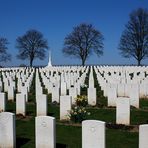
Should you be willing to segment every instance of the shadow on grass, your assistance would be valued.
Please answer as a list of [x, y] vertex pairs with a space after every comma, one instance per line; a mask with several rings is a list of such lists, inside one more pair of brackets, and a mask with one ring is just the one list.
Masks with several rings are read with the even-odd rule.
[[56, 143], [56, 148], [68, 148], [66, 144]]
[[55, 114], [53, 113], [47, 113], [48, 116], [53, 116]]
[[16, 140], [16, 148], [21, 148], [21, 146], [22, 146], [29, 142], [31, 140], [29, 138], [19, 137], [17, 137]]
[[26, 115], [30, 116], [28, 115], [33, 115], [35, 113], [32, 111], [28, 111], [27, 110]]
[[14, 112], [14, 110], [12, 109], [7, 109], [7, 112]]
[[[30, 141], [30, 139], [29, 138], [17, 137], [16, 140], [16, 148], [20, 148], [24, 145]], [[66, 144], [56, 143], [56, 148], [68, 148]]]

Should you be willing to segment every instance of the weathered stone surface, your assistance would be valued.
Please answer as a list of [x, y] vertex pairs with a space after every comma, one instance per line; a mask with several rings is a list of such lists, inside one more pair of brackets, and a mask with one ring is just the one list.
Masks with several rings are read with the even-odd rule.
[[139, 108], [139, 87], [136, 83], [134, 86], [133, 84], [130, 90], [130, 105], [135, 106], [133, 107]]
[[96, 88], [88, 88], [87, 92], [88, 90], [88, 104], [94, 106], [96, 105]]
[[59, 87], [55, 86], [54, 88], [53, 86], [52, 95], [52, 102], [57, 101], [55, 102], [59, 103], [60, 97], [60, 93], [59, 95], [60, 92]]
[[26, 114], [26, 99], [24, 94], [20, 93], [19, 93], [17, 94], [16, 95], [16, 114], [22, 114], [24, 117]]
[[36, 123], [35, 128], [36, 144], [36, 148], [55, 148], [56, 146], [56, 132], [55, 119], [54, 117], [46, 116], [39, 116], [35, 118], [35, 125]]
[[110, 88], [108, 88], [108, 106], [116, 106], [117, 94], [116, 88], [114, 87]]
[[96, 120], [86, 120], [82, 122], [82, 148], [105, 148], [105, 122], [100, 121]]
[[36, 102], [37, 108], [37, 110], [36, 108], [37, 112], [37, 116], [46, 116], [47, 114], [47, 95], [43, 94], [38, 96], [40, 97], [37, 99], [37, 104]]
[[71, 96], [60, 96], [60, 120], [69, 120], [69, 115], [68, 117], [69, 112], [71, 109], [72, 101]]
[[69, 94], [72, 98], [72, 104], [75, 104], [75, 99], [77, 96], [77, 89], [74, 87], [70, 87], [69, 92]]
[[15, 122], [15, 115], [12, 113], [7, 112], [3, 112], [1, 113], [0, 114], [0, 147], [3, 148], [15, 148], [16, 144], [16, 137]]
[[116, 110], [116, 123], [119, 124], [124, 124], [129, 125], [130, 123], [130, 103], [129, 98], [123, 97], [118, 97], [116, 103], [117, 101]]
[[62, 81], [61, 84], [61, 93], [60, 91], [61, 95], [62, 96], [68, 95], [67, 94], [67, 87], [66, 82]]
[[148, 124], [142, 124], [144, 125], [140, 125], [139, 128], [139, 148], [147, 148], [148, 146]]
[[0, 112], [4, 112], [6, 107], [6, 100], [5, 93], [0, 93]]

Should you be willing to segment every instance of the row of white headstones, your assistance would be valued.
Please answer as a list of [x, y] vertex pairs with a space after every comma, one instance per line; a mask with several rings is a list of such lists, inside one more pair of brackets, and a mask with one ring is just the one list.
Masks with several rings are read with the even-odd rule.
[[[102, 89], [104, 92], [104, 96], [116, 96], [113, 98], [120, 97], [128, 97], [132, 99], [133, 98], [147, 98], [148, 96], [148, 68], [146, 67], [94, 67], [94, 69], [97, 74], [97, 78], [100, 84]], [[138, 103], [134, 104], [134, 102], [132, 105], [136, 107], [139, 107]], [[110, 101], [108, 105], [114, 106], [116, 104], [114, 103], [110, 103]], [[131, 74], [133, 75], [131, 78]], [[103, 77], [102, 75], [103, 73]], [[130, 102], [132, 103], [132, 101]]]
[[[36, 96], [35, 101], [36, 99], [37, 116], [42, 115], [47, 115], [47, 108], [48, 104], [47, 99], [47, 95], [43, 93], [43, 88], [41, 85], [41, 81], [39, 77], [39, 72], [42, 77], [42, 81], [45, 83], [48, 90], [48, 93], [52, 93], [52, 102], [56, 101], [58, 103], [60, 102], [61, 109], [60, 112], [60, 119], [66, 119], [67, 117], [67, 110], [71, 109], [72, 102], [73, 104], [75, 100], [74, 98], [79, 94], [80, 94], [80, 86], [83, 85], [85, 80], [86, 74], [88, 72], [88, 68], [82, 68], [75, 73], [71, 73], [73, 76], [71, 80], [69, 82], [71, 83], [69, 89], [69, 91], [70, 95], [67, 95], [67, 83], [63, 80], [61, 80], [66, 78], [67, 77], [57, 74], [61, 71], [60, 69], [62, 68], [56, 68], [58, 73], [54, 75], [56, 76], [50, 77], [51, 84], [49, 81], [43, 74], [42, 69], [37, 69], [36, 72], [36, 79], [35, 77], [36, 89], [35, 87]], [[10, 100], [14, 101], [15, 96], [14, 95], [14, 91], [17, 91], [16, 96], [16, 114], [21, 114], [25, 116], [26, 114], [26, 104], [28, 101], [28, 92], [30, 91], [30, 87], [32, 82], [35, 69], [32, 68], [31, 70], [29, 69], [11, 69], [11, 73], [10, 70], [8, 73], [8, 69], [4, 71], [2, 71], [2, 76], [3, 80], [0, 81], [1, 83], [1, 88], [5, 87], [4, 88], [3, 92], [0, 93], [0, 111], [5, 111], [6, 105], [6, 100]], [[79, 71], [82, 70], [83, 74], [79, 77]], [[15, 76], [17, 79], [17, 86], [16, 88]], [[6, 92], [8, 93], [8, 97], [6, 99]], [[71, 86], [73, 82], [73, 87], [71, 87]], [[57, 72], [53, 70], [52, 72]], [[64, 75], [64, 71], [63, 74]]]
[[[97, 79], [104, 93], [104, 96], [108, 97], [107, 98], [107, 105], [110, 106], [116, 107], [116, 123], [119, 124], [125, 124], [129, 125], [130, 123], [130, 106], [135, 106], [133, 107], [139, 108], [139, 98], [143, 98], [147, 99], [148, 95], [148, 67], [128, 67], [110, 66], [112, 67], [104, 66], [97, 66], [93, 68], [97, 75]], [[131, 76], [132, 73], [132, 78]]]
[[[47, 116], [47, 96], [43, 93], [43, 89], [41, 85], [41, 81], [38, 74], [40, 74], [43, 83], [48, 90], [48, 93], [52, 93], [52, 102], [57, 101], [55, 102], [60, 102], [60, 120], [68, 120], [69, 117], [67, 116], [68, 112], [71, 108], [71, 105], [75, 103], [74, 98], [81, 93], [79, 87], [84, 86], [84, 82], [89, 69], [88, 67], [53, 67], [51, 68], [41, 68], [36, 71], [36, 96], [37, 112], [37, 116]], [[18, 94], [16, 94], [16, 114], [21, 114], [26, 115], [26, 103], [28, 100], [28, 94], [35, 70], [36, 69], [11, 69], [12, 72], [6, 72], [6, 70], [2, 70], [3, 81], [4, 85], [4, 92], [8, 92], [8, 100], [14, 100], [15, 83], [14, 79], [16, 76], [18, 80], [17, 87]], [[126, 96], [120, 95], [122, 96], [117, 96], [117, 86], [116, 91], [116, 95], [110, 99], [110, 88], [107, 87], [108, 104], [109, 106], [109, 100], [114, 101], [116, 108], [117, 106], [116, 117], [116, 122], [120, 124], [129, 124], [130, 118], [130, 107], [132, 98]], [[89, 88], [87, 89], [88, 93], [88, 104], [92, 105], [96, 105], [96, 89], [94, 86], [93, 67], [90, 66], [89, 83]], [[94, 67], [95, 71], [97, 75], [97, 79], [101, 86], [102, 87], [109, 83], [109, 79], [106, 73], [106, 77], [101, 75], [101, 70], [103, 69], [108, 72], [108, 67]], [[6, 100], [5, 97], [5, 93], [0, 93], [1, 96], [0, 99], [1, 110], [5, 111], [5, 104]], [[117, 85], [122, 84], [125, 78], [123, 76], [119, 79], [117, 74], [116, 78], [123, 81]], [[122, 70], [114, 71], [112, 72], [123, 72], [123, 67]], [[143, 74], [142, 80], [147, 79]], [[67, 90], [69, 90], [69, 95], [67, 95]], [[82, 75], [78, 74], [81, 70]], [[58, 75], [60, 71], [61, 75]], [[139, 95], [137, 100], [139, 100]]]
[[[79, 72], [78, 70], [76, 74], [72, 76], [71, 74], [64, 72], [59, 77], [58, 72], [64, 71], [61, 69], [53, 76], [48, 77], [46, 76], [50, 74], [49, 73], [48, 69], [41, 69], [37, 70], [36, 75], [36, 95], [37, 111], [37, 115], [46, 115], [47, 113], [47, 97], [44, 93], [43, 95], [43, 90], [39, 77], [39, 72], [40, 74], [43, 82], [45, 86], [48, 90], [48, 93], [52, 93], [52, 102], [56, 101], [56, 102], [60, 103], [61, 109], [66, 108], [64, 107], [65, 105], [69, 111], [71, 109], [71, 105], [75, 103], [75, 99], [77, 95], [80, 95], [80, 89], [81, 85], [84, 85], [85, 78], [88, 71], [87, 67], [85, 72], [83, 68], [83, 74], [80, 78], [79, 76]], [[95, 71], [97, 75], [98, 82], [100, 82], [101, 87], [106, 86], [104, 85], [109, 85], [106, 90], [107, 90], [108, 106], [117, 106], [117, 123], [128, 124], [129, 124], [130, 118], [130, 105], [132, 105], [138, 108], [139, 106], [139, 97], [138, 84], [131, 84], [129, 85], [133, 87], [128, 87], [128, 89], [125, 89], [130, 92], [130, 96], [118, 95], [117, 97], [117, 90], [121, 90], [123, 89], [118, 89], [124, 84], [116, 84], [106, 83], [106, 84], [101, 81], [102, 76], [100, 76], [97, 70], [98, 69], [94, 67]], [[19, 113], [24, 115], [26, 114], [25, 107], [26, 103], [28, 100], [28, 92], [33, 76], [33, 75], [34, 70], [29, 77], [28, 79], [24, 80], [24, 76], [20, 76], [20, 74], [17, 74], [18, 80], [17, 87], [17, 91], [22, 93], [20, 93], [16, 94], [16, 113], [19, 114]], [[89, 88], [87, 89], [88, 99], [88, 104], [91, 105], [96, 105], [96, 89], [94, 86], [94, 81], [92, 68], [92, 66], [90, 70], [89, 81]], [[14, 95], [15, 83], [12, 79], [12, 75], [11, 77], [6, 73], [7, 74], [3, 74], [4, 84], [4, 91], [9, 93], [8, 94], [8, 100], [12, 100], [14, 99]], [[1, 100], [1, 105], [0, 110], [6, 111], [5, 110], [5, 93], [0, 93], [2, 99]], [[120, 119], [120, 114], [124, 114], [124, 115], [123, 119]], [[61, 114], [61, 119], [65, 117], [66, 119], [66, 116]], [[67, 95], [67, 90], [69, 90], [69, 95]], [[22, 82], [25, 85], [23, 86], [22, 87]], [[126, 86], [130, 86], [125, 84], [123, 85]], [[46, 74], [44, 73], [46, 70]], [[65, 110], [65, 114], [67, 113]], [[23, 78], [23, 82], [20, 81], [22, 81]], [[104, 91], [105, 93], [105, 88]], [[21, 98], [23, 99], [18, 99]]]
[[[56, 122], [54, 117], [46, 116], [37, 116], [39, 117], [35, 117], [35, 147], [38, 148], [55, 148], [56, 146]], [[97, 120], [84, 120], [86, 121], [82, 121], [82, 148], [99, 148], [105, 148], [106, 138], [105, 126], [105, 122]], [[16, 146], [16, 133], [15, 126], [16, 128], [15, 121], [15, 113], [3, 112], [1, 113], [0, 114], [0, 147], [5, 148], [15, 148]], [[139, 128], [139, 148], [147, 148], [148, 144], [148, 139], [147, 141], [148, 133], [148, 124], [144, 124], [146, 125], [140, 125]]]
[[[0, 95], [0, 112], [6, 110], [6, 106], [7, 100], [10, 101], [14, 101], [15, 96], [16, 94], [16, 114], [21, 114], [25, 116], [26, 114], [26, 102], [28, 102], [28, 92], [30, 91], [30, 87], [33, 79], [33, 75], [35, 71], [35, 69], [31, 68], [24, 69], [20, 68], [21, 69], [16, 68], [12, 69], [12, 67], [10, 70], [6, 69], [2, 69], [1, 71], [2, 77], [0, 81], [0, 86], [1, 90]], [[16, 90], [18, 92], [15, 94]], [[7, 94], [7, 99], [6, 96], [6, 92]], [[17, 78], [17, 82], [16, 84], [16, 80]]]
[[[148, 77], [143, 74], [143, 73], [147, 72], [147, 67], [140, 67], [142, 68], [136, 67], [131, 67], [131, 71], [129, 70], [130, 73], [125, 75], [124, 73], [127, 73], [127, 69], [126, 66], [124, 71], [124, 67], [119, 67], [119, 70], [116, 66], [114, 71], [107, 67], [101, 67], [101, 69], [99, 72], [99, 67], [95, 67], [94, 65], [94, 70], [97, 76], [98, 83], [99, 83], [104, 93], [107, 97], [108, 102], [108, 106], [115, 106], [116, 108], [116, 123], [119, 124], [124, 124], [129, 125], [130, 123], [130, 106], [135, 106], [133, 107], [139, 108], [139, 104], [140, 94], [142, 90], [138, 87], [143, 88], [142, 85], [147, 86], [148, 84], [148, 83], [146, 83], [148, 79]], [[67, 106], [67, 108], [65, 111], [65, 114], [67, 114], [67, 109], [69, 110], [71, 109], [71, 104], [76, 102], [74, 102], [74, 98], [81, 93], [76, 93], [78, 89], [80, 90], [80, 84], [79, 87], [78, 87], [77, 83], [73, 83], [74, 87], [70, 87], [71, 77], [68, 77], [68, 73], [61, 77], [64, 80], [57, 79], [59, 80], [55, 85], [53, 88], [53, 77], [48, 76], [49, 72], [49, 69], [43, 69], [40, 71], [42, 78], [43, 82], [45, 86], [48, 90], [59, 90], [55, 93], [52, 91], [52, 101], [56, 100], [58, 102], [60, 101], [60, 107], [61, 109], [66, 108], [63, 106]], [[88, 104], [91, 105], [95, 106], [96, 104], [96, 89], [94, 86], [93, 67], [90, 67], [89, 81], [89, 85], [87, 91], [88, 100]], [[132, 74], [136, 76], [132, 78], [131, 83], [127, 83], [126, 84], [125, 79], [129, 79], [130, 75], [128, 75], [132, 72], [136, 72], [134, 74]], [[140, 68], [141, 70], [141, 75], [137, 82], [136, 83], [135, 77], [137, 77], [136, 73], [139, 73]], [[101, 75], [100, 71], [102, 70], [103, 68], [104, 69], [107, 72], [103, 74], [107, 76], [106, 77]], [[112, 80], [106, 73], [107, 73], [110, 71], [109, 70], [113, 73], [111, 76], [112, 76]], [[66, 96], [67, 89], [69, 89], [70, 94]], [[146, 88], [146, 92], [148, 92], [148, 87], [145, 87]], [[112, 75], [116, 72], [116, 76], [113, 76]], [[61, 96], [59, 97], [59, 92], [61, 92]], [[43, 72], [47, 71], [47, 75]], [[71, 102], [70, 97], [72, 97], [72, 103]], [[63, 114], [63, 118], [64, 116], [66, 117], [67, 116]], [[116, 79], [114, 83], [113, 79]], [[116, 80], [117, 78], [118, 80], [117, 82]], [[75, 93], [71, 93], [71, 92], [75, 92]], [[58, 98], [62, 97], [62, 99]], [[118, 74], [121, 73], [121, 75]], [[147, 96], [147, 94], [144, 95]], [[112, 69], [114, 68], [113, 66]], [[83, 81], [84, 83], [84, 78]], [[111, 80], [112, 82], [109, 81]], [[125, 92], [127, 93], [122, 93]]]

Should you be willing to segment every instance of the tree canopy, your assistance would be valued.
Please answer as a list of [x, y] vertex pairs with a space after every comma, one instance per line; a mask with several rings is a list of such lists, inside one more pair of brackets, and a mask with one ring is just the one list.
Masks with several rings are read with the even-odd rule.
[[44, 59], [46, 55], [45, 52], [46, 54], [46, 49], [48, 49], [48, 45], [47, 40], [43, 38], [43, 34], [40, 32], [36, 30], [30, 30], [28, 31], [27, 31], [24, 35], [17, 38], [16, 41], [16, 46], [19, 50], [19, 52], [17, 56], [18, 58], [23, 60], [28, 59], [30, 60], [30, 66], [32, 66], [33, 62], [33, 60], [36, 58], [40, 58], [38, 59], [42, 60]]
[[134, 11], [130, 14], [130, 18], [128, 22], [125, 27], [125, 29], [122, 34], [120, 41], [119, 48], [120, 52], [123, 57], [128, 58], [132, 57], [136, 59], [139, 65], [141, 64], [141, 60], [142, 60], [147, 57], [148, 57], [148, 12], [146, 9], [140, 8]]
[[83, 23], [73, 28], [73, 30], [70, 34], [66, 36], [64, 42], [64, 46], [63, 50], [62, 50], [65, 55], [75, 57], [79, 59], [81, 59], [83, 67], [85, 64], [85, 62], [90, 55], [94, 52], [99, 56], [103, 54], [103, 36], [100, 31], [96, 30], [93, 26], [92, 24], [87, 24]]

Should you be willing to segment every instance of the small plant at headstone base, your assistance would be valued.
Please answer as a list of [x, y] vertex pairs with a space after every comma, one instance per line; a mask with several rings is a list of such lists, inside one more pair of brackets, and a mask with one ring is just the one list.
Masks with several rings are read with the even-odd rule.
[[86, 117], [90, 115], [90, 112], [87, 112], [85, 108], [86, 107], [78, 106], [73, 106], [71, 110], [69, 112], [69, 116], [71, 121], [76, 123], [80, 123], [84, 120], [88, 118]]
[[79, 106], [86, 107], [88, 103], [87, 98], [87, 96], [85, 95], [78, 95], [77, 98], [75, 98], [76, 105]]

